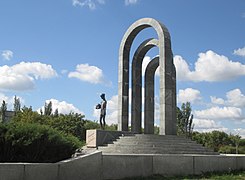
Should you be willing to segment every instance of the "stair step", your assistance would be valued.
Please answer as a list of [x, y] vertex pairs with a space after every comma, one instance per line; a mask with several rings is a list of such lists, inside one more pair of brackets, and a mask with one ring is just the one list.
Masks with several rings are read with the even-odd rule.
[[145, 152], [147, 151], [137, 150], [127, 150], [129, 151], [121, 150], [107, 150], [109, 151], [104, 151], [101, 153], [106, 154], [114, 153], [127, 154], [199, 154], [212, 155], [216, 155], [220, 154], [216, 152], [202, 151], [159, 151], [155, 150], [155, 151], [153, 150], [149, 151]]
[[137, 143], [135, 142], [142, 143], [150, 142], [155, 143], [185, 143], [194, 144], [197, 142], [193, 141], [179, 140], [153, 140], [155, 139], [150, 140], [150, 139], [148, 140], [144, 139], [146, 140], [140, 139], [141, 140], [133, 139], [119, 139], [114, 142], [120, 142], [124, 143], [128, 142]]
[[180, 145], [167, 145], [151, 144], [141, 144], [137, 145], [133, 144], [109, 144], [106, 146], [104, 147], [146, 147], [144, 148], [151, 147], [157, 147], [155, 148], [159, 147], [168, 148], [166, 147], [177, 148], [198, 148], [196, 149], [201, 148], [206, 148], [200, 145], [190, 145], [186, 144]]
[[110, 147], [99, 147], [98, 149], [103, 151], [104, 150], [109, 149], [120, 150], [118, 149], [123, 150], [140, 150], [149, 151], [153, 150], [164, 151], [193, 151], [191, 150], [198, 151], [207, 151], [211, 152], [213, 151], [205, 148], [201, 148], [185, 147], [177, 147], [179, 148], [173, 147], [146, 147], [140, 146], [142, 147], [130, 146], [132, 147], [128, 146], [112, 146]]
[[99, 147], [97, 148], [103, 152], [101, 153], [109, 153], [130, 154], [206, 154], [215, 155], [220, 154], [199, 144], [194, 141], [191, 140], [184, 137], [177, 136], [171, 135], [156, 135], [136, 134], [130, 134], [129, 136], [125, 135], [120, 137], [114, 141], [109, 143], [107, 146]]

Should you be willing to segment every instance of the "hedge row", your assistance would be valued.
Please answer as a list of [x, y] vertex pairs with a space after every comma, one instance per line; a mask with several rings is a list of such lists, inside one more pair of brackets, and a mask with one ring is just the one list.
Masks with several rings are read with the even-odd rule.
[[81, 147], [81, 143], [76, 137], [69, 135], [65, 135], [58, 131], [47, 126], [38, 124], [22, 123], [14, 123], [4, 124], [0, 123], [0, 162], [43, 162], [55, 162], [69, 158], [70, 158], [77, 148]]

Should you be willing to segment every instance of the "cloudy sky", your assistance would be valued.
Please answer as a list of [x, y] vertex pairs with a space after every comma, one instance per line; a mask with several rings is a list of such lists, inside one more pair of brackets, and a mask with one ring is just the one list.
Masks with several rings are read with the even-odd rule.
[[[46, 101], [52, 101], [54, 108], [59, 108], [60, 113], [78, 112], [84, 114], [87, 119], [98, 120], [98, 112], [94, 110], [94, 106], [100, 102], [99, 94], [105, 92], [108, 100], [108, 110], [107, 123], [117, 123], [117, 91], [118, 69], [118, 54], [120, 42], [127, 28], [135, 21], [144, 17], [152, 17], [162, 22], [168, 29], [171, 35], [172, 47], [177, 74], [177, 91], [178, 107], [184, 102], [190, 101], [193, 109], [195, 130], [202, 131], [222, 130], [228, 133], [238, 134], [245, 137], [245, 0], [214, 1], [210, 0], [200, 1], [191, 0], [183, 1], [173, 0], [169, 1], [159, 0], [70, 0], [37, 1], [29, 0], [23, 1], [14, 0], [10, 1], [0, 1], [0, 101], [5, 100], [8, 104], [8, 109], [13, 109], [13, 96], [17, 95], [21, 100], [22, 105], [32, 106], [34, 110], [40, 109]], [[131, 50], [131, 56], [140, 43], [146, 39], [158, 37], [153, 29], [146, 29], [136, 37]], [[157, 55], [158, 49], [154, 48], [147, 53], [143, 63], [143, 69], [151, 59]], [[156, 114], [155, 124], [159, 124], [158, 87], [159, 83], [156, 83]], [[160, 76], [156, 75], [157, 82]]]

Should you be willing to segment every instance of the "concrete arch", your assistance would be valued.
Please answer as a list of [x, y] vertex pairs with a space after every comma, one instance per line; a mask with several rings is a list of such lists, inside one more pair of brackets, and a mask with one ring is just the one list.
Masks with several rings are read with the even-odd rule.
[[175, 79], [173, 69], [173, 57], [171, 47], [170, 35], [166, 27], [158, 21], [154, 19], [150, 18], [144, 18], [137, 21], [130, 26], [124, 35], [120, 45], [119, 54], [118, 94], [118, 130], [124, 131], [128, 131], [128, 114], [129, 100], [128, 96], [129, 88], [129, 58], [131, 46], [134, 39], [140, 31], [146, 28], [150, 27], [154, 28], [157, 33], [158, 37], [159, 45], [159, 56], [160, 78], [160, 134], [176, 134], [176, 129], [174, 121], [177, 121], [173, 114], [176, 114], [176, 107], [172, 106], [175, 104], [176, 106], [176, 97], [174, 97], [174, 88], [176, 86], [171, 79]]
[[154, 80], [156, 70], [159, 66], [159, 57], [156, 57], [150, 61], [146, 68], [145, 77], [145, 93], [144, 112], [144, 133], [147, 134], [154, 134], [154, 115], [155, 99], [154, 90], [155, 78]]
[[141, 122], [142, 104], [142, 63], [146, 53], [152, 48], [158, 46], [158, 40], [156, 39], [151, 38], [146, 40], [142, 43], [140, 45], [137, 49], [133, 57], [132, 66], [132, 89], [131, 116], [131, 131], [137, 133], [141, 133], [141, 126], [142, 120]]

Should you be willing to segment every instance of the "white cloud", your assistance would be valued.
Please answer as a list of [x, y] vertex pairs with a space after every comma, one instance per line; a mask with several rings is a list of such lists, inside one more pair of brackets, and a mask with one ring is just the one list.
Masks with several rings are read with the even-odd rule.
[[243, 138], [245, 138], [245, 129], [239, 128], [236, 129], [235, 128], [233, 134], [236, 135], [238, 135], [242, 137]]
[[152, 59], [148, 56], [146, 56], [143, 58], [142, 67], [142, 75], [144, 76], [145, 75], [145, 71], [147, 66], [151, 60]]
[[177, 99], [179, 103], [184, 103], [189, 102], [194, 103], [201, 100], [202, 98], [201, 99], [201, 94], [199, 90], [194, 89], [190, 88], [187, 88], [183, 90], [181, 89], [180, 88], [178, 95], [177, 94]]
[[186, 81], [191, 80], [190, 76], [191, 72], [189, 68], [189, 66], [186, 61], [187, 60], [184, 60], [181, 56], [177, 55], [175, 56], [174, 57], [174, 62], [176, 69], [176, 76], [177, 80], [184, 81]]
[[218, 98], [214, 96], [210, 96], [211, 100], [212, 103], [215, 104], [220, 105], [224, 105], [225, 103], [225, 102], [222, 98]]
[[206, 81], [210, 82], [223, 81], [233, 79], [240, 76], [244, 76], [245, 74], [245, 65], [240, 63], [241, 62], [234, 62], [230, 60], [225, 56], [216, 54], [216, 53], [210, 50], [205, 53], [199, 53], [199, 57], [196, 62], [194, 71], [189, 70], [189, 66], [185, 60], [180, 56], [175, 56], [174, 59], [174, 63], [176, 67], [177, 75], [177, 79], [181, 81], [196, 81], [194, 82]]
[[2, 58], [5, 60], [11, 60], [13, 57], [13, 52], [10, 50], [3, 50], [1, 56], [2, 54]]
[[237, 107], [245, 107], [245, 96], [241, 93], [240, 89], [234, 89], [234, 90], [227, 92], [226, 96], [227, 98], [227, 104], [230, 105]]
[[197, 110], [193, 113], [196, 118], [203, 119], [224, 120], [222, 119], [233, 120], [241, 120], [243, 119], [242, 114], [242, 110], [240, 108], [234, 107], [222, 107], [224, 108], [219, 107], [215, 106], [217, 107], [212, 107], [208, 109], [202, 110]]
[[217, 128], [215, 129], [225, 128], [219, 124], [217, 124], [214, 120], [206, 119], [200, 119], [194, 118], [193, 120], [194, 128], [196, 129], [200, 129], [198, 130], [203, 129], [203, 130], [206, 129], [214, 129]]
[[219, 123], [216, 123], [215, 121], [207, 119], [195, 119], [193, 120], [194, 126], [194, 131], [203, 132], [211, 132], [215, 130], [218, 131], [226, 132], [226, 134], [229, 130], [229, 129], [223, 126]]
[[[145, 73], [147, 66], [152, 59], [148, 56], [146, 56], [143, 58], [142, 67], [142, 76], [146, 75], [145, 74]], [[155, 74], [157, 76], [161, 75], [159, 73], [159, 68], [157, 68]]]
[[88, 64], [80, 64], [76, 66], [76, 71], [72, 72], [71, 71], [68, 75], [69, 78], [77, 78], [81, 80], [82, 81], [88, 82], [94, 84], [104, 83], [108, 84], [105, 79], [103, 73], [103, 71], [99, 68], [95, 66], [91, 66]]
[[39, 62], [21, 62], [21, 63], [11, 66], [0, 66], [0, 89], [9, 90], [28, 90], [33, 89], [35, 84], [34, 81], [40, 79], [46, 79], [54, 77], [58, 76], [57, 75], [56, 71], [53, 69], [51, 65], [43, 64]]
[[[58, 109], [58, 112], [62, 114], [68, 114], [72, 112], [81, 114], [85, 114], [77, 108], [72, 104], [68, 103], [65, 101], [61, 101], [54, 99], [50, 99], [45, 101], [47, 103], [49, 103], [51, 100], [52, 104], [52, 108], [54, 113], [55, 109]], [[39, 113], [41, 108], [44, 113], [44, 106], [43, 106], [37, 110]]]
[[229, 134], [230, 133], [237, 135], [237, 134], [241, 136], [243, 138], [245, 138], [245, 129], [241, 128], [233, 129], [229, 129], [225, 127], [220, 123], [222, 122], [217, 122], [213, 120], [207, 119], [195, 119], [194, 117], [193, 121], [194, 127], [194, 131], [203, 132], [211, 132], [215, 130], [220, 131], [221, 131], [225, 132]]
[[[6, 96], [6, 95], [0, 92], [0, 107], [3, 101], [4, 100], [7, 104], [7, 106], [8, 110], [12, 110], [14, 107], [13, 108], [14, 100], [14, 96], [10, 97], [11, 96]], [[17, 97], [19, 96], [16, 97], [20, 99], [20, 103], [22, 104], [26, 101], [21, 97]]]
[[4, 94], [0, 92], [0, 101], [1, 105], [4, 100], [7, 104], [8, 103], [10, 102], [10, 98]]
[[137, 0], [125, 0], [125, 4], [126, 6], [135, 4], [139, 1]]
[[236, 55], [245, 57], [245, 47], [241, 48], [240, 48], [236, 50], [234, 50], [233, 54]]
[[95, 10], [97, 5], [97, 4], [101, 4], [101, 5], [105, 4], [105, 0], [72, 0], [73, 7], [74, 6], [87, 7], [91, 10]]
[[[76, 7], [77, 6], [83, 7], [87, 7], [91, 10], [95, 10], [96, 9], [98, 5], [103, 5], [107, 2], [104, 0], [72, 0], [72, 5]], [[126, 6], [131, 5], [137, 4], [139, 0], [124, 0], [124, 3]]]
[[221, 98], [212, 97], [211, 95], [211, 102], [215, 104], [224, 105], [239, 107], [245, 107], [245, 95], [239, 90], [241, 89], [235, 89], [233, 90], [232, 90], [226, 93], [226, 100], [225, 100]]

